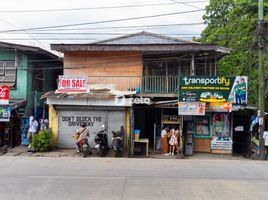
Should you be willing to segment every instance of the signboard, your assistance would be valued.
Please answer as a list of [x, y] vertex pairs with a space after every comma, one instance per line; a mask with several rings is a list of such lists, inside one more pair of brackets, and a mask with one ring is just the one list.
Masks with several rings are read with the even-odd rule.
[[179, 109], [179, 115], [205, 115], [205, 111], [206, 103], [198, 102], [180, 102], [178, 103]]
[[11, 111], [11, 107], [9, 106], [0, 106], [0, 122], [8, 122], [10, 119]]
[[209, 111], [214, 112], [232, 112], [232, 103], [230, 102], [222, 102], [224, 103], [219, 102], [215, 102], [213, 103], [209, 103]]
[[9, 103], [9, 86], [0, 86], [0, 104], [4, 105], [8, 105]]
[[62, 75], [60, 76], [59, 77], [58, 84], [58, 88], [56, 91], [56, 93], [72, 93], [70, 92], [79, 93], [84, 93], [88, 92], [87, 87], [87, 76], [76, 76], [66, 75]]
[[247, 99], [248, 77], [246, 76], [227, 77], [211, 76], [180, 76], [179, 93], [179, 101], [188, 102], [210, 102], [208, 103], [215, 102], [231, 102], [235, 104], [247, 104]]

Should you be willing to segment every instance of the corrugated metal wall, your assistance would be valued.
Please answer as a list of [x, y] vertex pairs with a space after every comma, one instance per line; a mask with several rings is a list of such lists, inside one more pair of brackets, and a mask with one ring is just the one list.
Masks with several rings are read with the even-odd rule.
[[73, 136], [75, 132], [79, 127], [80, 122], [83, 121], [87, 123], [90, 134], [89, 143], [91, 148], [95, 146], [94, 138], [99, 130], [101, 129], [101, 124], [105, 124], [106, 130], [108, 134], [108, 141], [110, 148], [112, 141], [112, 130], [116, 131], [120, 129], [120, 125], [125, 127], [125, 110], [90, 110], [92, 109], [84, 110], [65, 110], [63, 109], [58, 111], [58, 123], [59, 127], [58, 134], [58, 148], [74, 148], [74, 140]]

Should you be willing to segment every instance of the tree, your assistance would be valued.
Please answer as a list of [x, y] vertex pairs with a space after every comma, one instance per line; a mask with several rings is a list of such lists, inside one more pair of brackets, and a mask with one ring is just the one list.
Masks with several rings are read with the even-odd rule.
[[[206, 8], [206, 13], [203, 18], [207, 26], [203, 31], [201, 35], [201, 41], [210, 44], [214, 43], [226, 47], [231, 48], [232, 52], [219, 61], [218, 66], [218, 75], [245, 75], [249, 77], [248, 98], [249, 104], [257, 105], [258, 101], [258, 76], [258, 53], [256, 28], [258, 17], [258, 5], [256, 0], [210, 0], [210, 4]], [[264, 56], [264, 65], [265, 69], [268, 69], [268, 57]], [[265, 3], [265, 18], [268, 19], [268, 3]], [[266, 86], [265, 96], [267, 97], [268, 89]], [[266, 71], [265, 77], [268, 78], [268, 70], [264, 70]]]

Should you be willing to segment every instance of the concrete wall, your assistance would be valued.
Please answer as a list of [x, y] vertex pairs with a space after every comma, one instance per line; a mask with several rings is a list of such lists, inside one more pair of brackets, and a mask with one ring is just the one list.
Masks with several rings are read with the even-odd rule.
[[54, 107], [52, 106], [54, 105], [49, 105], [49, 128], [52, 130], [53, 140], [54, 145], [57, 146], [58, 140], [58, 114]]

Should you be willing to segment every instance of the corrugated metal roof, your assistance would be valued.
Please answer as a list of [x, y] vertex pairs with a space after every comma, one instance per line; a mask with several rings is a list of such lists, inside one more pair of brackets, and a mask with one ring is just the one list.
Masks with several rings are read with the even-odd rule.
[[123, 36], [105, 40], [100, 41], [92, 43], [90, 44], [115, 44], [119, 45], [121, 44], [125, 45], [127, 44], [131, 45], [140, 44], [195, 44], [198, 42], [189, 41], [178, 38], [157, 34], [152, 33], [143, 31], [144, 32], [140, 32]]

